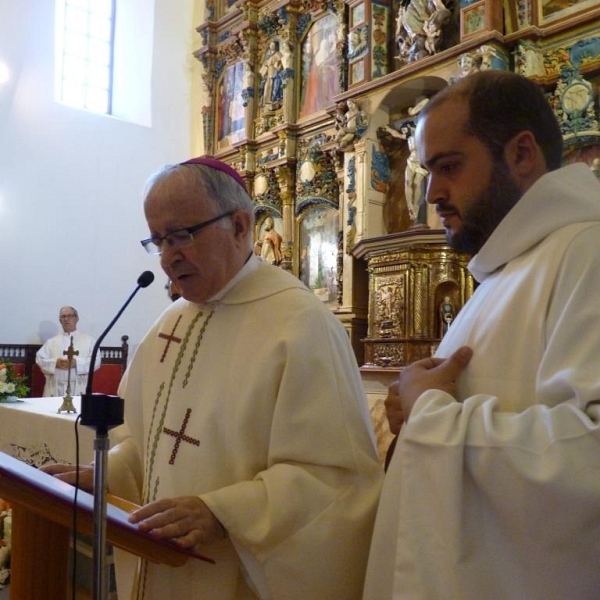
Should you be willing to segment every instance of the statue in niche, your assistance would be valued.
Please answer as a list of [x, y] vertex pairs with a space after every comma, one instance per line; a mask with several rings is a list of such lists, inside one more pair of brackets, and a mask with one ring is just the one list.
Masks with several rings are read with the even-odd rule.
[[408, 147], [409, 153], [406, 163], [405, 174], [405, 196], [410, 218], [416, 223], [418, 219], [421, 206], [424, 200], [424, 186], [428, 173], [426, 169], [422, 167], [418, 155], [414, 136], [415, 130], [413, 125], [407, 124], [401, 128], [400, 134], [406, 141]]
[[283, 258], [281, 250], [282, 238], [280, 234], [275, 229], [274, 219], [270, 216], [265, 219], [264, 226], [264, 232], [260, 240], [255, 243], [255, 253], [260, 256], [269, 263], [273, 265], [277, 265], [281, 264]]
[[260, 69], [261, 81], [261, 105], [273, 109], [279, 106], [283, 98], [283, 70], [282, 55], [279, 49], [279, 44], [275, 41], [271, 41]]
[[450, 22], [452, 13], [442, 0], [403, 0], [400, 4], [397, 18], [395, 36], [399, 55], [396, 57], [406, 64], [437, 53], [442, 50], [444, 29]]
[[400, 139], [405, 141], [408, 149], [408, 156], [406, 160], [404, 194], [409, 216], [414, 224], [427, 224], [426, 211], [422, 210], [425, 203], [425, 182], [429, 172], [421, 166], [414, 137], [415, 129], [415, 122], [412, 117], [416, 116], [427, 102], [428, 98], [421, 98], [413, 107], [408, 108], [409, 118], [401, 122], [399, 129], [388, 126], [384, 127], [385, 132], [390, 134], [392, 138]]
[[455, 317], [455, 309], [453, 305], [449, 296], [445, 296], [439, 307], [440, 329], [440, 337], [444, 337], [453, 321]]

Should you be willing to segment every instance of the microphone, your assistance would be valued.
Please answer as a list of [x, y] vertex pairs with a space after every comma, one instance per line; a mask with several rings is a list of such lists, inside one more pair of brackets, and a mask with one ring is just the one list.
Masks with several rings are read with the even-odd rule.
[[97, 428], [94, 443], [94, 516], [93, 573], [94, 598], [107, 598], [106, 592], [108, 588], [106, 570], [106, 515], [107, 511], [106, 500], [107, 487], [106, 483], [107, 457], [109, 447], [108, 430], [124, 423], [124, 400], [118, 396], [98, 393], [92, 394], [92, 384], [95, 361], [100, 344], [138, 291], [150, 285], [154, 279], [154, 274], [150, 271], [144, 271], [137, 280], [137, 286], [111, 322], [95, 343], [92, 353], [87, 385], [85, 394], [81, 395], [81, 425]]
[[[139, 277], [137, 281], [137, 286], [110, 323], [97, 340], [93, 348], [92, 352], [87, 384], [86, 388], [86, 392], [82, 397], [82, 417], [81, 421], [83, 425], [95, 425], [100, 421], [108, 420], [110, 422], [116, 420], [113, 426], [123, 423], [122, 414], [122, 400], [116, 396], [111, 396], [103, 394], [98, 394], [94, 395], [92, 392], [94, 367], [98, 351], [103, 340], [139, 290], [139, 289], [148, 287], [154, 280], [155, 277], [152, 271], [145, 271]], [[116, 407], [116, 413], [107, 415], [106, 412], [112, 413], [110, 407], [115, 403], [108, 403], [104, 410], [97, 410], [93, 408], [93, 400], [94, 396], [102, 397], [107, 400], [112, 399], [116, 399], [120, 400], [121, 408]], [[121, 411], [121, 417], [116, 414]]]
[[[155, 277], [152, 271], [144, 271], [140, 276], [137, 281], [139, 288], [145, 288], [149, 286], [153, 282]], [[133, 294], [137, 293], [137, 288], [136, 290]]]

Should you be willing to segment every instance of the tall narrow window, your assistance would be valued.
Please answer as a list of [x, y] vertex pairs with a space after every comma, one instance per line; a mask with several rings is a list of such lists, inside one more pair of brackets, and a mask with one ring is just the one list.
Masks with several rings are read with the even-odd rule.
[[57, 0], [56, 38], [57, 42], [57, 99], [65, 104], [101, 113], [112, 114], [112, 96], [115, 12], [116, 0]]

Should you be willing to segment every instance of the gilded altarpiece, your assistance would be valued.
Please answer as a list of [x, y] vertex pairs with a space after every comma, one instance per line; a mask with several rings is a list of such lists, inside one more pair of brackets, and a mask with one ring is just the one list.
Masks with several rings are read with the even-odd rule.
[[431, 356], [437, 347], [444, 331], [474, 291], [474, 281], [467, 269], [467, 257], [445, 245], [443, 233], [424, 229], [420, 234], [402, 233], [362, 241], [355, 249], [355, 254], [367, 260], [369, 276], [369, 325], [368, 336], [365, 341], [365, 360], [364, 369], [383, 368], [399, 368], [419, 359]]
[[[427, 175], [420, 165], [413, 137], [419, 111], [436, 91], [480, 69], [509, 69], [530, 77], [544, 89], [562, 126], [566, 145], [565, 161], [583, 160], [600, 175], [600, 133], [598, 124], [600, 76], [600, 1], [568, 2], [469, 0], [286, 0], [272, 1], [212, 0], [206, 4], [205, 21], [197, 27], [202, 42], [195, 55], [203, 65], [202, 93], [198, 106], [203, 120], [202, 143], [205, 153], [215, 155], [235, 167], [245, 179], [255, 204], [257, 252], [302, 279], [346, 326], [363, 371], [395, 372], [410, 361], [433, 353], [444, 332], [440, 306], [447, 304], [456, 314], [475, 288], [466, 269], [467, 258], [448, 248], [436, 214], [423, 200]], [[279, 255], [267, 250], [279, 244]]]

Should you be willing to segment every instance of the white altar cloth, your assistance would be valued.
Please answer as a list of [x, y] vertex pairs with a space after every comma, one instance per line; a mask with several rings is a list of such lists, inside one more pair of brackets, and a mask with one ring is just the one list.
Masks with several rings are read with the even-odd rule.
[[[80, 396], [74, 396], [73, 405], [78, 413], [57, 413], [63, 402], [63, 397], [26, 398], [14, 403], [0, 403], [0, 451], [34, 466], [38, 466], [49, 463], [76, 463], [76, 447], [75, 422], [80, 410]], [[96, 436], [96, 429], [78, 424], [80, 464], [90, 464], [94, 458], [94, 440]], [[111, 446], [115, 443], [113, 431], [109, 431], [109, 438]]]

